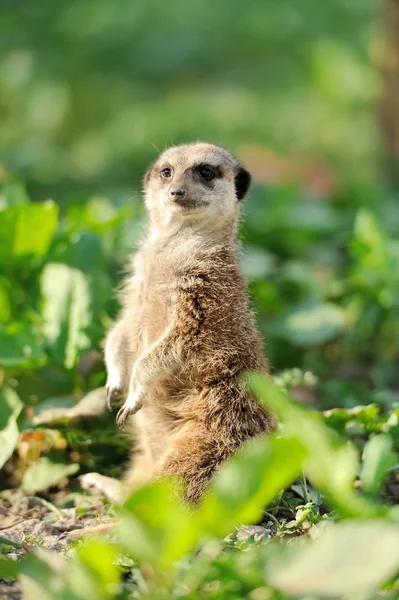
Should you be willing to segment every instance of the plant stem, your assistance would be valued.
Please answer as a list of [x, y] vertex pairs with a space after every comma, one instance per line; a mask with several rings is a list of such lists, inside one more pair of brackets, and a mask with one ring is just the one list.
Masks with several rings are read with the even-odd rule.
[[310, 499], [308, 494], [307, 485], [306, 479], [303, 473], [303, 471], [300, 477], [300, 482], [304, 499], [306, 504], [310, 502]]
[[8, 545], [16, 549], [21, 549], [23, 548], [22, 544], [19, 543], [11, 540], [2, 536], [0, 536], [0, 543], [3, 544]]

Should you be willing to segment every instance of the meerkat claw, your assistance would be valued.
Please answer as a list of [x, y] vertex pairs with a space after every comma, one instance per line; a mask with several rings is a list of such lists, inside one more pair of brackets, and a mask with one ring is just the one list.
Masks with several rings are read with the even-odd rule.
[[112, 411], [114, 407], [116, 401], [120, 398], [122, 394], [122, 390], [119, 388], [113, 388], [107, 387], [106, 392], [107, 390], [107, 406], [110, 411]]
[[126, 424], [127, 419], [129, 415], [129, 411], [124, 407], [123, 407], [118, 411], [116, 419], [116, 423], [119, 429], [123, 430]]
[[123, 429], [129, 416], [133, 415], [141, 409], [142, 405], [142, 400], [136, 399], [133, 401], [129, 401], [129, 396], [125, 403], [120, 409], [117, 414], [116, 421], [117, 424], [120, 429]]

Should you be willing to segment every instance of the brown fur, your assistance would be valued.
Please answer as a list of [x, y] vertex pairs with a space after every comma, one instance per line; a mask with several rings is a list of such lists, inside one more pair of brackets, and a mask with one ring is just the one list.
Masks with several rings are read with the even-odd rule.
[[[240, 377], [245, 370], [254, 369], [267, 371], [268, 367], [248, 300], [245, 282], [239, 271], [236, 235], [239, 215], [239, 197], [244, 195], [249, 184], [249, 175], [226, 150], [210, 144], [199, 143], [167, 149], [146, 174], [144, 191], [150, 219], [149, 235], [132, 261], [131, 274], [126, 281], [121, 298], [122, 308], [118, 322], [107, 338], [105, 354], [109, 378], [107, 385], [110, 404], [128, 388], [128, 396], [117, 417], [118, 424], [123, 427], [128, 416], [135, 413], [133, 425], [137, 448], [126, 476], [127, 487], [132, 488], [158, 476], [172, 475], [181, 478], [185, 485], [185, 498], [191, 503], [197, 503], [215, 471], [245, 440], [273, 429], [275, 421], [245, 389]], [[210, 182], [202, 181], [196, 170], [199, 163], [217, 167], [217, 177]], [[177, 206], [171, 201], [170, 186], [186, 190], [186, 200]], [[171, 167], [172, 175], [165, 180], [160, 172], [164, 165]]]

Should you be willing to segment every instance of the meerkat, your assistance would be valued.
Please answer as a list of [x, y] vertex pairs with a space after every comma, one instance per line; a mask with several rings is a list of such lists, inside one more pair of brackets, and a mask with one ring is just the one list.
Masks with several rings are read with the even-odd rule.
[[144, 178], [144, 199], [150, 222], [148, 235], [131, 261], [121, 296], [122, 308], [117, 322], [106, 338], [105, 359], [108, 376], [106, 387], [109, 409], [126, 393], [126, 398], [116, 417], [117, 424], [122, 429], [131, 419], [136, 449], [123, 483], [97, 474], [85, 474], [85, 487], [96, 486], [112, 499], [119, 500], [129, 491], [151, 480], [165, 476], [175, 476], [184, 483], [184, 498], [191, 506], [198, 503], [215, 472], [247, 439], [273, 431], [276, 421], [246, 389], [241, 377], [246, 370], [268, 371], [268, 364], [250, 305], [245, 281], [240, 272], [237, 235], [241, 202], [249, 189], [251, 178], [247, 170], [225, 149], [208, 143], [193, 143], [167, 148], [151, 165]]

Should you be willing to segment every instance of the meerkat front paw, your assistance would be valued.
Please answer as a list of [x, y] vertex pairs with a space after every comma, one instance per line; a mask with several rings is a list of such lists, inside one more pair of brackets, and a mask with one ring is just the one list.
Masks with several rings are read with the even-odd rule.
[[126, 387], [122, 376], [120, 372], [116, 369], [112, 369], [108, 374], [106, 385], [107, 404], [108, 410], [112, 411], [116, 403], [122, 396]]
[[119, 428], [122, 429], [125, 427], [128, 417], [134, 414], [140, 410], [143, 404], [143, 390], [131, 390], [125, 402], [119, 411], [116, 418], [116, 422]]
[[107, 402], [107, 406], [110, 411], [112, 411], [117, 401], [118, 400], [122, 397], [123, 391], [121, 387], [111, 387], [107, 385], [106, 388]]

